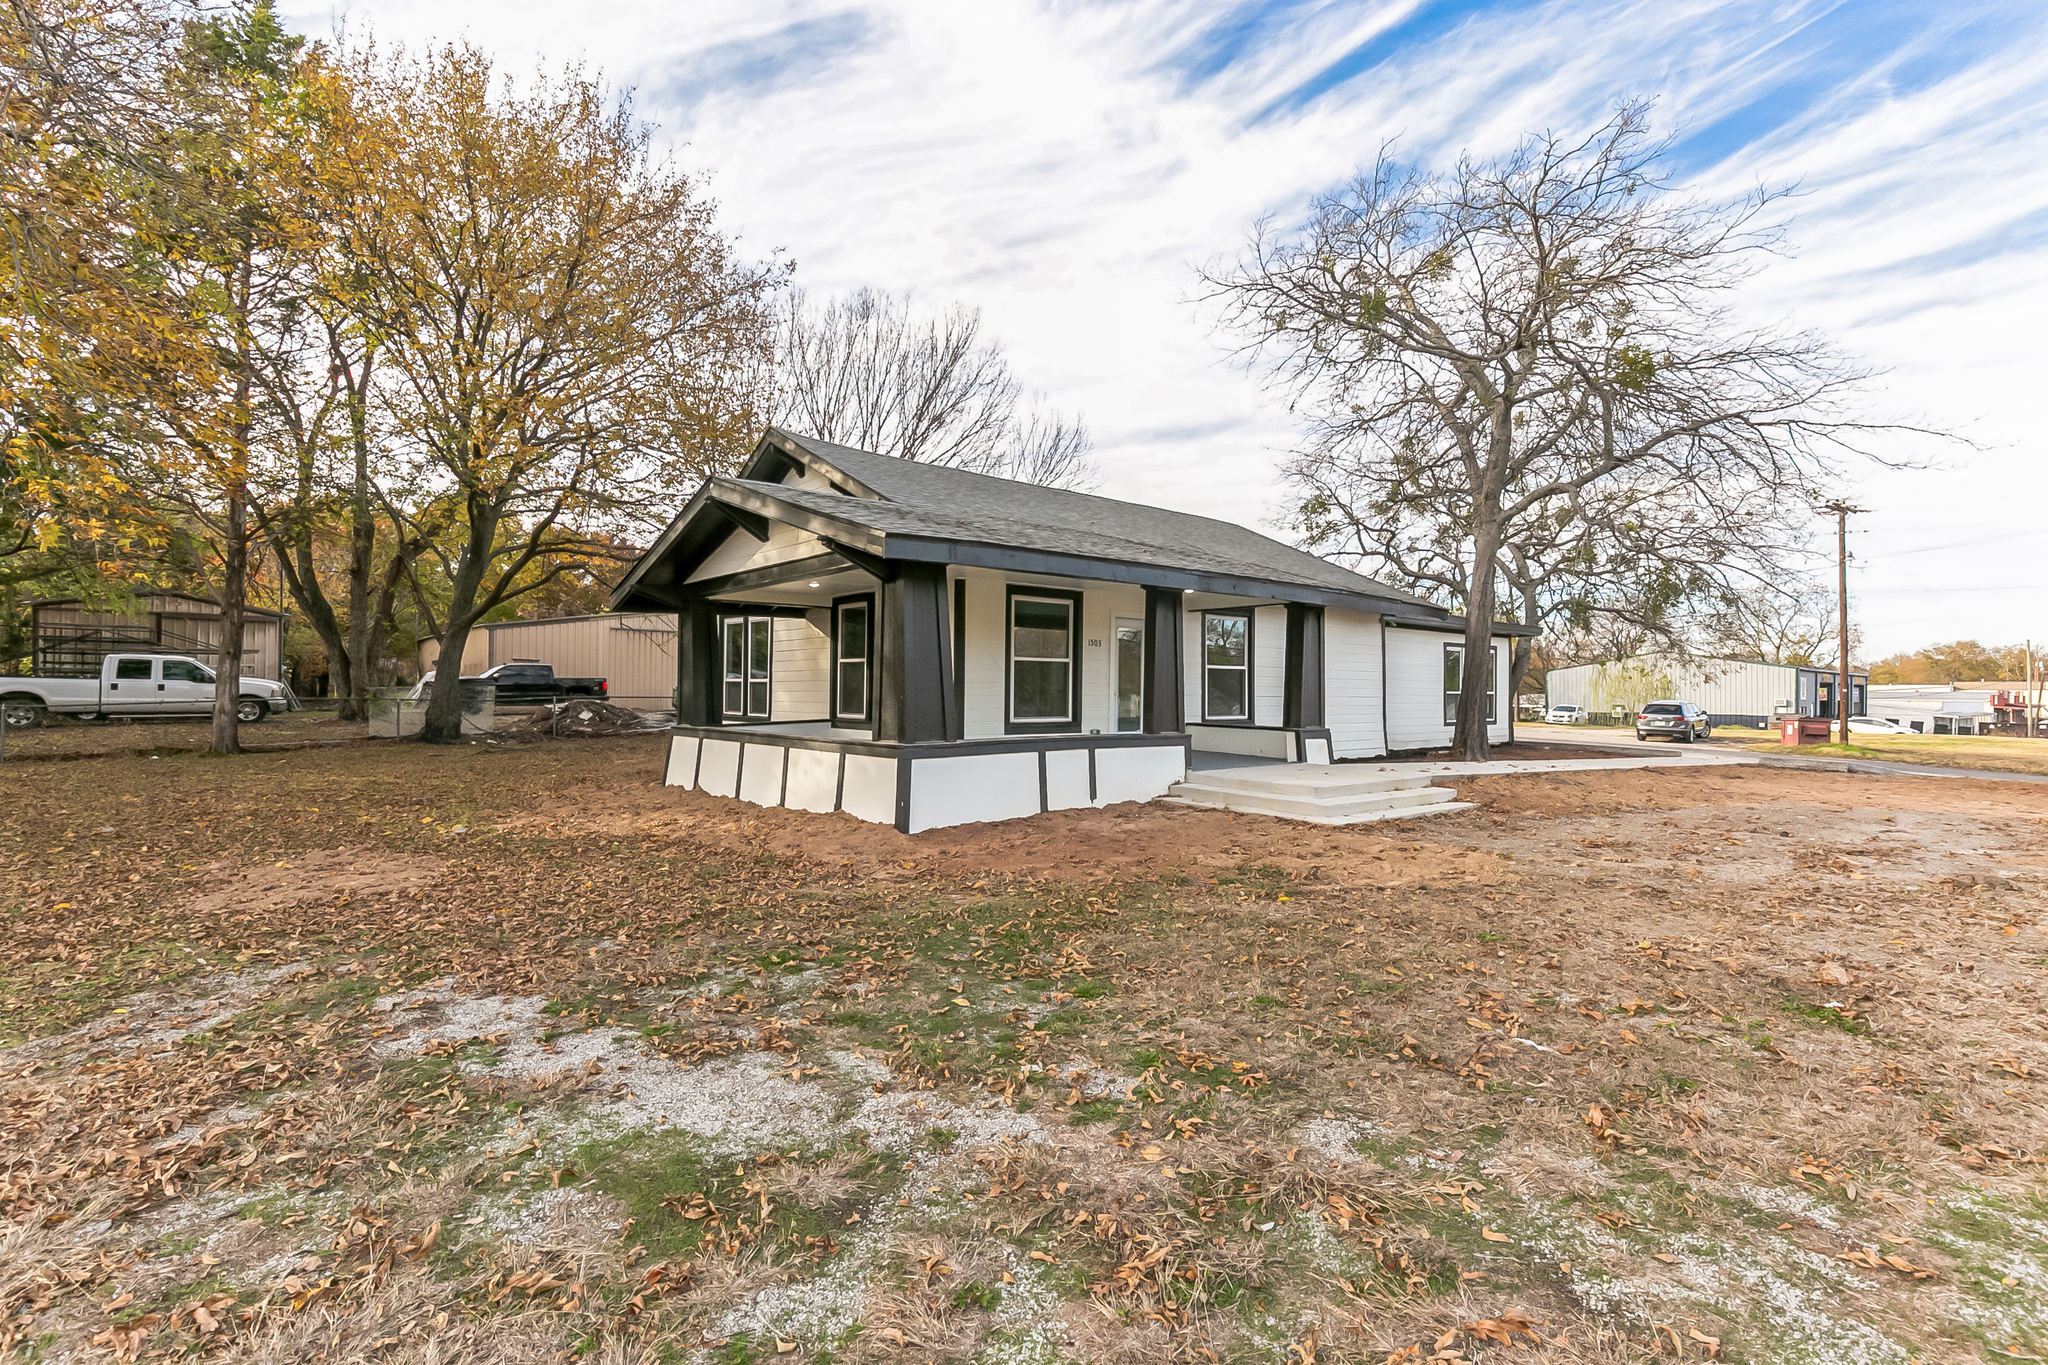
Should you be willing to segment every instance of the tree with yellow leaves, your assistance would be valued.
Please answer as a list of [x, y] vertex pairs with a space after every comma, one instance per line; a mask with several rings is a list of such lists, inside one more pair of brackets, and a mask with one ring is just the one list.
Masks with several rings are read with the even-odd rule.
[[[378, 344], [397, 443], [385, 508], [409, 527], [423, 509], [454, 509], [450, 533], [421, 538], [449, 579], [440, 657], [457, 661], [473, 625], [525, 581], [536, 562], [588, 552], [656, 525], [709, 470], [728, 464], [754, 435], [756, 387], [766, 371], [772, 336], [767, 297], [778, 272], [740, 259], [690, 179], [655, 158], [631, 108], [576, 72], [537, 79], [521, 88], [497, 82], [490, 61], [475, 49], [450, 47], [421, 58], [380, 60], [367, 53], [353, 65], [329, 183], [347, 253], [359, 272], [358, 308]], [[437, 676], [423, 737], [452, 742], [462, 728], [456, 668]]]

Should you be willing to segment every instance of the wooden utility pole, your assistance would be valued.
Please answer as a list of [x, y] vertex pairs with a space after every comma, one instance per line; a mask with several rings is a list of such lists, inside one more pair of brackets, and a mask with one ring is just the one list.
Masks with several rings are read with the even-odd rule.
[[1840, 499], [1825, 505], [1823, 509], [1837, 516], [1838, 564], [1838, 599], [1839, 649], [1836, 703], [1839, 741], [1846, 746], [1850, 741], [1850, 638], [1847, 575], [1846, 520], [1849, 513], [1863, 511]]

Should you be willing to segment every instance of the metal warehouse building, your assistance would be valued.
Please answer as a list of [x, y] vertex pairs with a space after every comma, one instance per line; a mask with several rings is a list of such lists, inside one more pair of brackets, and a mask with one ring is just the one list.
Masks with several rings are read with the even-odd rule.
[[[1766, 728], [1785, 716], [1835, 717], [1836, 672], [1830, 669], [1732, 659], [1674, 659], [1646, 654], [1615, 661], [1551, 670], [1546, 679], [1546, 706], [1577, 705], [1594, 717], [1631, 713], [1643, 703], [1663, 699], [1693, 701], [1706, 708], [1714, 725]], [[1866, 715], [1867, 673], [1851, 673], [1851, 716]]]
[[[603, 677], [609, 682], [608, 700], [644, 711], [672, 709], [678, 674], [676, 616], [662, 613], [604, 613], [574, 617], [499, 622], [476, 626], [468, 636], [460, 673], [470, 676], [511, 660], [549, 663], [559, 675]], [[438, 667], [439, 640], [429, 639], [421, 643], [419, 659], [422, 671]]]

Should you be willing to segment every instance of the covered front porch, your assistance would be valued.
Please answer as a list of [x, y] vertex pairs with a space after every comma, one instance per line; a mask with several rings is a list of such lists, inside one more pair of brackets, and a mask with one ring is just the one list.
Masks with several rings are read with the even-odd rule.
[[938, 563], [868, 562], [838, 548], [789, 563], [700, 576], [680, 587], [678, 709], [665, 782], [769, 806], [849, 814], [909, 831], [1160, 797], [1208, 753], [1227, 761], [1330, 761], [1329, 733], [1320, 726], [1320, 609], [1243, 595]]

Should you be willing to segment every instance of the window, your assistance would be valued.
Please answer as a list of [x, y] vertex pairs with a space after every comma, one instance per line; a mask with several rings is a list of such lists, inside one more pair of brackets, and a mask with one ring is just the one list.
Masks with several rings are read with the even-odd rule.
[[117, 661], [115, 676], [117, 680], [125, 681], [132, 680], [149, 680], [152, 675], [152, 661], [145, 658], [124, 658]]
[[750, 719], [767, 719], [769, 714], [770, 653], [772, 621], [766, 617], [731, 617], [723, 620], [724, 678], [722, 709], [727, 717]]
[[1012, 728], [1037, 729], [1070, 728], [1074, 720], [1074, 630], [1079, 602], [1078, 594], [1057, 594], [1049, 590], [1013, 591], [1009, 599], [1009, 721]]
[[184, 682], [210, 684], [216, 680], [213, 674], [195, 662], [174, 659], [164, 661], [162, 668], [162, 679], [167, 682]]
[[1204, 612], [1202, 616], [1203, 650], [1203, 720], [1208, 721], [1251, 721], [1250, 663], [1252, 656], [1252, 617], [1249, 612], [1223, 613]]
[[856, 721], [864, 722], [870, 719], [872, 640], [872, 597], [862, 596], [835, 601], [833, 639], [833, 718], [835, 722]]
[[[1445, 644], [1444, 649], [1443, 676], [1444, 695], [1443, 700], [1444, 725], [1455, 726], [1458, 696], [1462, 686], [1464, 648], [1463, 644]], [[1495, 677], [1490, 669], [1488, 680], [1486, 704], [1486, 718], [1488, 725], [1496, 721]]]

